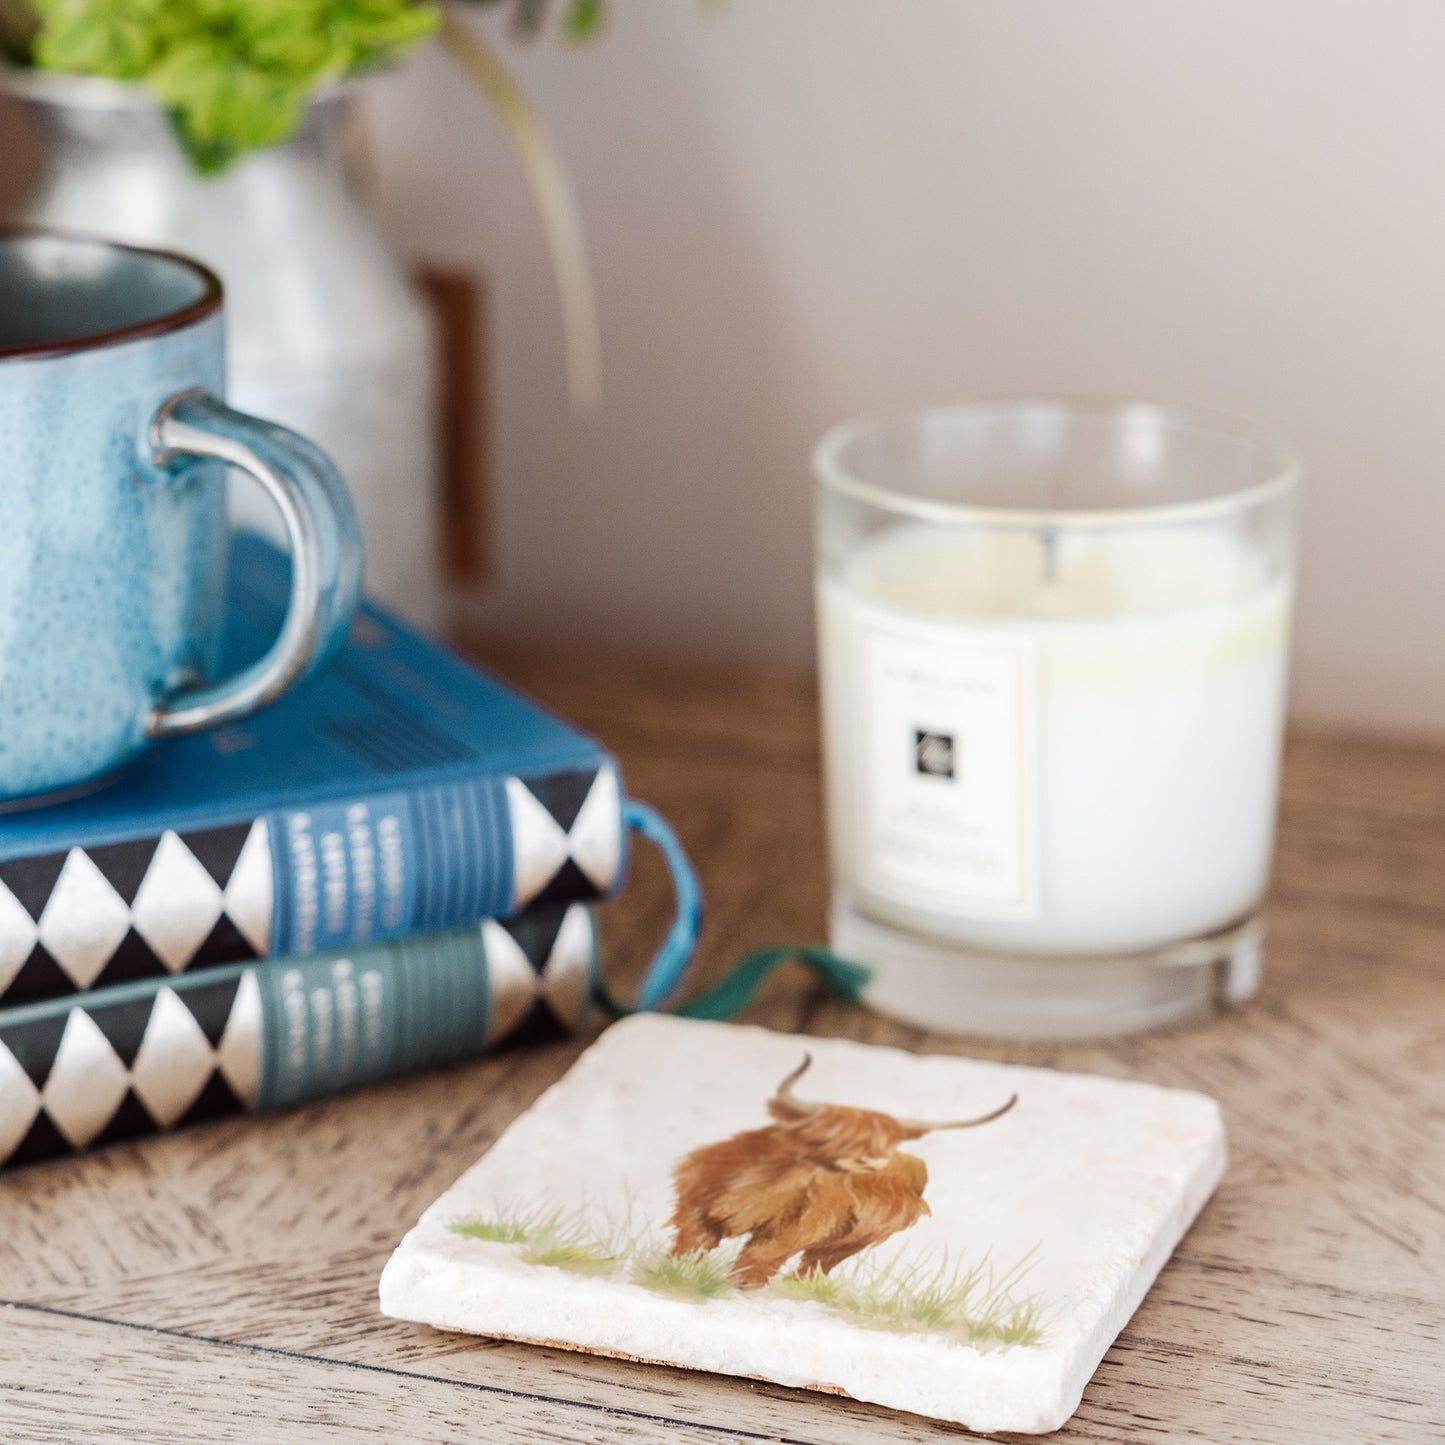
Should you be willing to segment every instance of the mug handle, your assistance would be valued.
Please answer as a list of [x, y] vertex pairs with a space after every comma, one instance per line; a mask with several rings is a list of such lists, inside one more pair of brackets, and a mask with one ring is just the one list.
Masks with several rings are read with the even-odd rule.
[[158, 409], [149, 429], [154, 462], [168, 471], [196, 458], [216, 459], [245, 471], [262, 486], [281, 513], [291, 556], [291, 593], [285, 618], [276, 640], [264, 656], [230, 678], [184, 690], [156, 702], [144, 724], [148, 737], [161, 738], [193, 733], [235, 721], [271, 703], [334, 650], [345, 637], [357, 602], [362, 574], [362, 542], [355, 511], [339, 472], [319, 448], [290, 430], [234, 410], [207, 392], [192, 389], [173, 396]]

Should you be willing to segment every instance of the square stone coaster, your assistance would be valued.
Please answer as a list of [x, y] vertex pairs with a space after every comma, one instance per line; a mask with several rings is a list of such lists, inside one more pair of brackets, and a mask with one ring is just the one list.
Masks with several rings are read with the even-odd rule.
[[393, 1254], [380, 1280], [385, 1314], [440, 1327], [826, 1390], [986, 1431], [1049, 1432], [1071, 1416], [1093, 1371], [1223, 1174], [1226, 1150], [1220, 1107], [1203, 1095], [1140, 1084], [644, 1014], [614, 1025], [430, 1208]]

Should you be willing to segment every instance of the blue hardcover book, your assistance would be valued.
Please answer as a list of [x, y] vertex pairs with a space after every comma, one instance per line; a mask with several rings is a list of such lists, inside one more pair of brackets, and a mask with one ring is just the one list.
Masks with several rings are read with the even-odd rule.
[[[114, 783], [61, 805], [0, 816], [0, 1000], [8, 1005], [267, 956], [299, 956], [515, 916], [526, 908], [607, 897], [622, 884], [627, 862], [623, 796], [617, 764], [599, 744], [371, 605], [365, 605], [343, 650], [328, 666], [264, 712], [235, 727], [156, 745]], [[288, 563], [270, 544], [245, 536], [232, 559], [225, 669], [230, 671], [261, 655], [280, 626], [288, 589]]]

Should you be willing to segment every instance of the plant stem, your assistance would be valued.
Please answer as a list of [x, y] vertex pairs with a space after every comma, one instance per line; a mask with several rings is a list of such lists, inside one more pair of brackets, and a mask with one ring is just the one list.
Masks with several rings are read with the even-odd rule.
[[570, 399], [574, 412], [585, 414], [597, 410], [601, 393], [599, 328], [590, 270], [577, 207], [561, 161], [534, 110], [495, 52], [451, 11], [443, 8], [440, 38], [478, 87], [506, 129], [520, 161], [541, 220], [552, 263], [563, 320]]

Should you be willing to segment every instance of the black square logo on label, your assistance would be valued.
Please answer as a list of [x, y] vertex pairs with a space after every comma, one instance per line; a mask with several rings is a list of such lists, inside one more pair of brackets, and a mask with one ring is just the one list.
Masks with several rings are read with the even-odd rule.
[[915, 770], [919, 775], [950, 779], [955, 777], [955, 748], [953, 734], [914, 729], [915, 746], [914, 753]]

